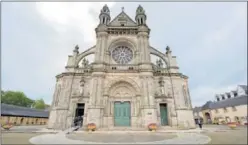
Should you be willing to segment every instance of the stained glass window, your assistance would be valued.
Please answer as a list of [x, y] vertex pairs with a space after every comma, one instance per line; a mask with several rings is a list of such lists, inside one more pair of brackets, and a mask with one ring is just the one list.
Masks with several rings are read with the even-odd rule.
[[131, 61], [133, 57], [133, 53], [131, 49], [129, 47], [125, 46], [119, 46], [115, 48], [112, 52], [112, 57], [114, 60], [116, 62], [120, 64], [126, 64]]

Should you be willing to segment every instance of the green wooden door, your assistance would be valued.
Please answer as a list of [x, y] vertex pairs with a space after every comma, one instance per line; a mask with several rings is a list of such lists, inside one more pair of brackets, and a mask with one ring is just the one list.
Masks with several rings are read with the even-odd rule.
[[130, 103], [128, 102], [115, 102], [114, 107], [114, 120], [115, 126], [130, 126]]
[[160, 106], [160, 110], [161, 124], [163, 126], [168, 125], [168, 119], [167, 110], [167, 106], [163, 105]]

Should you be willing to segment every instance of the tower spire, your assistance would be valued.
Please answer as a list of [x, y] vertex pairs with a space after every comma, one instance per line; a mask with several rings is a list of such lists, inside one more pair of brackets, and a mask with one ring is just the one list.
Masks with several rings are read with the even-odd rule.
[[107, 25], [110, 21], [111, 19], [110, 15], [110, 11], [107, 5], [105, 4], [101, 10], [101, 12], [99, 16], [100, 21], [100, 25], [101, 24]]
[[136, 15], [135, 19], [138, 25], [146, 25], [146, 16], [145, 11], [141, 5], [140, 4], [136, 10]]

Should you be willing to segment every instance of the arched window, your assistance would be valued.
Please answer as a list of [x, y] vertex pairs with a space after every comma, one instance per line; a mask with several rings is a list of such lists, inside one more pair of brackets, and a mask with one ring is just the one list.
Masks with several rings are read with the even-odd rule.
[[143, 19], [141, 17], [141, 24], [143, 24]]

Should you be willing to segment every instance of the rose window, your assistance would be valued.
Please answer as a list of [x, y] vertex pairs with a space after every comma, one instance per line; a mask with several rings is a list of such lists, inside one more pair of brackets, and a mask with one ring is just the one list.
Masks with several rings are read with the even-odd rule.
[[133, 57], [133, 53], [131, 49], [129, 47], [125, 46], [119, 46], [115, 48], [112, 52], [112, 57], [116, 63], [122, 64], [126, 64], [131, 61]]

